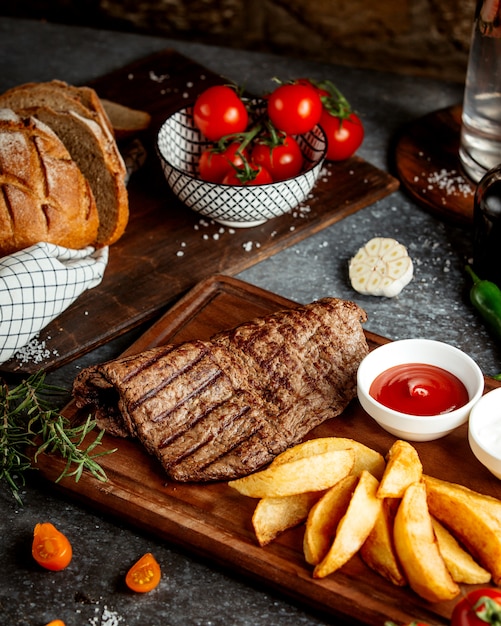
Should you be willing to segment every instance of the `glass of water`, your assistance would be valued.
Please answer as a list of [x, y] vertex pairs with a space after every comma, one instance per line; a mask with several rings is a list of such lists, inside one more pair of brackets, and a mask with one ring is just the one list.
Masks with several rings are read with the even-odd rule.
[[473, 28], [464, 94], [459, 157], [464, 171], [473, 181], [478, 182], [486, 172], [501, 163], [501, 0], [478, 0]]

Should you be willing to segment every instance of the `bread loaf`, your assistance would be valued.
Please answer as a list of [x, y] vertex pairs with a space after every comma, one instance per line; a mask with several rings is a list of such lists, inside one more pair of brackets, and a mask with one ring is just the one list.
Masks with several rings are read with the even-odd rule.
[[33, 117], [40, 120], [52, 129], [64, 144], [90, 185], [95, 199], [99, 217], [99, 226], [94, 245], [103, 246], [114, 244], [124, 233], [129, 218], [128, 197], [125, 181], [126, 170], [112, 131], [111, 122], [95, 91], [87, 87], [74, 87], [62, 81], [56, 80], [44, 83], [29, 83], [12, 88], [0, 96], [0, 107], [9, 107], [24, 117]]
[[134, 109], [112, 101], [101, 99], [101, 103], [111, 123], [115, 137], [119, 140], [127, 138], [139, 132], [146, 130], [149, 126], [151, 122], [151, 115], [145, 111]]
[[9, 109], [0, 109], [0, 255], [6, 255], [41, 241], [52, 243], [75, 249], [93, 245], [97, 237], [99, 219], [95, 200], [89, 184], [57, 135], [41, 121], [34, 118], [24, 118]]

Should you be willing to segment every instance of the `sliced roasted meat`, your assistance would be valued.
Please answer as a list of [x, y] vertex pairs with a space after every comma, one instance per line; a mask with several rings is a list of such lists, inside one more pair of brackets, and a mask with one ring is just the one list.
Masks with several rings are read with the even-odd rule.
[[310, 304], [257, 319], [216, 335], [209, 341], [195, 341], [161, 347], [84, 369], [75, 380], [73, 391], [78, 407], [93, 405], [98, 423], [112, 434], [137, 437], [149, 452], [157, 457], [170, 477], [180, 481], [202, 481], [228, 479], [248, 474], [269, 462], [279, 453], [299, 441], [318, 424], [341, 413], [356, 393], [356, 369], [369, 350], [361, 325], [366, 318], [365, 312], [354, 303], [332, 298], [327, 298]]

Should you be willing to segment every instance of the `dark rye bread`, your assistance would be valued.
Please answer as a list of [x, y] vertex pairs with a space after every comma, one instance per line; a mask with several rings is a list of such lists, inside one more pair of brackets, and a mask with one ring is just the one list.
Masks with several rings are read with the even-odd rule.
[[129, 216], [127, 191], [125, 183], [126, 169], [114, 138], [110, 121], [94, 90], [86, 87], [74, 87], [61, 81], [52, 81], [47, 83], [29, 83], [12, 88], [0, 96], [0, 106], [9, 107], [22, 115], [36, 117], [52, 128], [62, 141], [88, 181], [95, 197], [99, 215], [99, 229], [95, 245], [100, 246], [110, 245], [118, 240], [125, 230]]
[[75, 379], [73, 393], [78, 406], [94, 409], [97, 422], [112, 434], [137, 437], [149, 452], [157, 457], [170, 478], [181, 481], [204, 481], [230, 479], [245, 475], [267, 464], [279, 453], [298, 442], [317, 425], [341, 413], [356, 394], [356, 374], [360, 361], [369, 351], [361, 324], [366, 318], [365, 312], [354, 303], [332, 298], [327, 298], [314, 303], [261, 318], [216, 335], [209, 341], [194, 341], [175, 346], [169, 345], [85, 369]]

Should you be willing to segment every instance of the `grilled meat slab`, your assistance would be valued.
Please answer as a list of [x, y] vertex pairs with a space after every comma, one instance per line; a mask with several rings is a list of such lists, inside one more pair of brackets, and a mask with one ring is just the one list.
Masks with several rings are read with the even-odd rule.
[[251, 473], [269, 462], [279, 453], [298, 442], [317, 425], [341, 413], [356, 394], [356, 368], [369, 350], [361, 325], [366, 319], [366, 313], [353, 302], [326, 297], [316, 302], [256, 319], [215, 335], [208, 341], [192, 341], [177, 345], [167, 345], [84, 369], [74, 380], [73, 393], [78, 407], [92, 407], [99, 425], [113, 435], [137, 437], [149, 452], [157, 457], [169, 476], [183, 482], [233, 479]]

